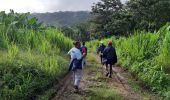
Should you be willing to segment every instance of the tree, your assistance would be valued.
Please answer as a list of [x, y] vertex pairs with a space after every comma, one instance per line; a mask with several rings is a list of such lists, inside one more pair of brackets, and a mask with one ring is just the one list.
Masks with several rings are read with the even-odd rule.
[[74, 35], [74, 31], [73, 28], [64, 26], [65, 27], [61, 27], [61, 31], [65, 36], [70, 38], [73, 39], [74, 38], [73, 33]]
[[109, 29], [107, 24], [111, 21], [112, 17], [112, 13], [113, 14], [118, 12], [122, 9], [123, 5], [120, 0], [102, 0], [96, 4], [92, 7], [92, 13], [94, 16], [91, 21], [93, 23], [96, 25], [96, 30], [95, 28], [96, 32], [99, 32], [104, 33], [110, 30], [107, 29]]
[[111, 21], [105, 26], [108, 28], [109, 31], [110, 29], [111, 33], [112, 31], [114, 35], [128, 35], [128, 32], [129, 34], [135, 25], [135, 23], [133, 21], [131, 13], [129, 12], [124, 8], [123, 9], [116, 13], [113, 13], [111, 17]]
[[69, 27], [65, 26], [61, 28], [61, 30], [64, 34], [66, 36], [74, 40], [86, 41], [90, 40], [89, 25], [88, 24], [90, 23], [82, 23], [80, 24], [75, 25], [71, 27]]
[[135, 29], [145, 30], [149, 31], [153, 31], [158, 29], [162, 26], [166, 24], [166, 23], [170, 21], [170, 15], [169, 17], [170, 11], [170, 4], [169, 0], [131, 0], [127, 2], [127, 8], [128, 12], [131, 12], [132, 18], [135, 21], [136, 25], [134, 28]]
[[170, 11], [170, 1], [168, 0], [129, 0], [125, 5], [121, 4], [120, 0], [102, 0], [96, 4], [92, 8], [92, 13], [94, 16], [91, 22], [95, 24], [92, 25], [95, 25], [93, 31], [97, 33], [103, 33], [105, 34], [99, 34], [102, 36], [108, 36], [106, 33], [108, 32], [113, 34], [110, 35], [127, 35], [135, 30], [139, 30], [152, 31], [158, 30], [161, 26], [165, 25], [166, 23], [170, 21], [170, 15], [169, 17]]

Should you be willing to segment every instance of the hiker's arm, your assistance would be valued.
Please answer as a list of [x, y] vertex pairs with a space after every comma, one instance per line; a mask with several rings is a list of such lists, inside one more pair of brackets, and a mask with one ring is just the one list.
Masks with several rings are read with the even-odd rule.
[[83, 59], [86, 55], [86, 53], [83, 53], [82, 56]]

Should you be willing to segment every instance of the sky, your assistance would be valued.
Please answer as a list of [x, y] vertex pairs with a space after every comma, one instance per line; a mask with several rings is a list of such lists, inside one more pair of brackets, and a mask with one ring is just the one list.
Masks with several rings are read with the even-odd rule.
[[[93, 4], [94, 3], [98, 2], [100, 0], [0, 0], [0, 11], [4, 11], [9, 12], [10, 9], [12, 9], [16, 12], [21, 12], [19, 13], [27, 12], [36, 13], [34, 12], [39, 13], [49, 12], [66, 11], [90, 11]], [[127, 0], [122, 0], [120, 1], [124, 2]]]

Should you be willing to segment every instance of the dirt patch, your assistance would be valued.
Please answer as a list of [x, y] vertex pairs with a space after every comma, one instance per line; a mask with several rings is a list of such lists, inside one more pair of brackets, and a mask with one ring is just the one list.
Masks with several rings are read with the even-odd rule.
[[[96, 100], [91, 98], [93, 98], [99, 96], [100, 100], [109, 100], [113, 100], [113, 98], [117, 100], [117, 99], [119, 100], [119, 98], [125, 100], [141, 100], [145, 99], [146, 100], [146, 98], [141, 95], [141, 94], [133, 90], [129, 84], [128, 81], [130, 77], [130, 74], [122, 68], [120, 67], [115, 66], [113, 69], [113, 71], [114, 73], [112, 78], [109, 78], [105, 77], [105, 68], [100, 65], [100, 64], [96, 62], [92, 62], [95, 63], [95, 68], [93, 63], [93, 67], [92, 68], [91, 63], [89, 60], [88, 64], [89, 65], [85, 67], [83, 74], [83, 78], [81, 82], [80, 87], [81, 88], [79, 93], [74, 93], [72, 73], [69, 73], [60, 83], [60, 87], [56, 94], [56, 96], [50, 100]], [[115, 98], [113, 97], [110, 99], [109, 96], [118, 96]], [[109, 92], [114, 92], [114, 94], [113, 95]], [[98, 59], [98, 58], [95, 54], [96, 59]], [[147, 98], [149, 100], [151, 100], [151, 98]]]

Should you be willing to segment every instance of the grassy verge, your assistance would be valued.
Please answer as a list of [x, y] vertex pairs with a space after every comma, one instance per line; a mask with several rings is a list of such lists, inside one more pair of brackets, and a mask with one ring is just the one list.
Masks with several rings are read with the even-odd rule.
[[22, 14], [16, 13], [12, 10], [8, 13], [0, 12], [0, 19], [1, 17], [0, 24], [0, 65], [0, 99], [5, 100], [17, 100], [34, 99], [36, 94], [40, 94], [47, 89], [53, 85], [53, 83], [57, 81], [62, 75], [66, 73], [68, 64], [68, 60], [65, 57], [66, 54], [61, 54], [67, 52], [71, 48], [72, 44], [72, 40], [64, 36], [60, 31], [53, 27], [50, 27], [38, 22], [37, 18], [29, 18], [29, 13]]
[[135, 80], [136, 79], [133, 79], [129, 78], [128, 83], [130, 86], [130, 88], [131, 86], [133, 90], [138, 93], [142, 96], [144, 100], [148, 100], [152, 99], [157, 100], [162, 100], [163, 98], [155, 94], [147, 89], [143, 87], [142, 86], [143, 83]]
[[[18, 53], [13, 60], [12, 58], [12, 60], [7, 57], [8, 53], [3, 52], [3, 59], [4, 59], [0, 64], [0, 75], [1, 73], [0, 80], [1, 84], [0, 85], [1, 89], [0, 90], [0, 95], [1, 99], [13, 100], [18, 99], [25, 99], [34, 97], [37, 93], [38, 94], [47, 89], [56, 81], [63, 75], [66, 73], [68, 64], [68, 61], [64, 58], [58, 55], [52, 55], [54, 56], [47, 55], [43, 55], [35, 53], [25, 52], [21, 51], [23, 52], [18, 52]], [[4, 57], [5, 55], [6, 57], [6, 58]]]

